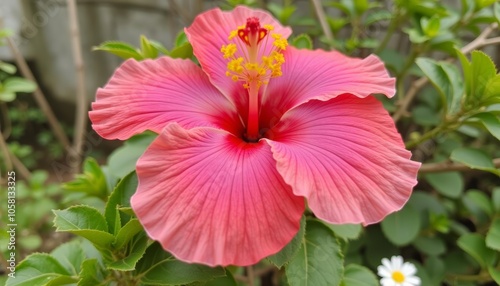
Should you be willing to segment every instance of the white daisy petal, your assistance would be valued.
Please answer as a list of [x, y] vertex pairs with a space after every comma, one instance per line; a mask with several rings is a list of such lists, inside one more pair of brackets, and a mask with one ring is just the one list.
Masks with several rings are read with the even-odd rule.
[[383, 278], [380, 280], [381, 286], [397, 286], [397, 283], [391, 278]]
[[377, 267], [378, 273], [379, 276], [384, 277], [389, 277], [390, 279], [391, 275], [391, 271], [386, 267], [381, 265]]
[[403, 258], [400, 256], [394, 256], [391, 258], [393, 269], [394, 270], [400, 270], [403, 263]]
[[414, 275], [417, 271], [416, 267], [411, 263], [407, 262], [405, 262], [402, 267], [401, 270], [405, 276], [410, 276]]
[[410, 277], [406, 277], [406, 281], [412, 284], [409, 286], [417, 286], [421, 285], [421, 279], [419, 277], [413, 276], [408, 276]]
[[388, 270], [388, 271], [392, 272], [393, 270], [393, 265], [389, 259], [385, 258], [382, 259], [382, 263]]

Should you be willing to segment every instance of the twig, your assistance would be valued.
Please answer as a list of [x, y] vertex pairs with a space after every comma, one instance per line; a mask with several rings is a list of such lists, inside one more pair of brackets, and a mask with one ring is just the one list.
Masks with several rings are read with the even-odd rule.
[[31, 179], [31, 174], [30, 172], [24, 165], [15, 155], [11, 153], [3, 136], [0, 136], [0, 148], [2, 151], [3, 155], [5, 158], [5, 162], [7, 170], [12, 170], [12, 168], [15, 168], [20, 174], [24, 179], [29, 180]]
[[247, 271], [248, 285], [253, 286], [255, 285], [255, 275], [254, 271], [253, 266], [249, 266], [245, 268], [247, 269]]
[[[435, 173], [439, 172], [456, 171], [467, 171], [471, 169], [470, 167], [461, 163], [446, 161], [447, 162], [431, 163], [423, 164], [420, 169], [418, 173]], [[497, 159], [493, 159], [493, 164], [496, 168], [500, 168], [500, 158], [495, 158]]]
[[320, 1], [318, 0], [311, 0], [316, 12], [319, 21], [323, 30], [323, 32], [325, 36], [330, 43], [334, 40], [333, 35], [330, 27], [326, 19], [326, 16]]
[[[66, 151], [70, 148], [70, 143], [59, 122], [55, 116], [51, 108], [46, 99], [39, 86], [38, 86], [36, 90], [33, 92], [34, 98], [41, 110], [45, 115], [52, 130], [55, 136]], [[12, 39], [8, 36], [7, 41], [8, 45], [12, 53], [19, 68], [21, 75], [25, 78], [31, 81], [36, 83], [36, 80], [24, 58], [19, 50], [14, 43]]]
[[[422, 77], [417, 80], [413, 82], [405, 97], [398, 103], [399, 107], [392, 117], [395, 123], [399, 120], [404, 116], [408, 114], [408, 108], [416, 95], [420, 89], [424, 87], [429, 81], [427, 77]], [[476, 49], [490, 44], [495, 44], [500, 42], [500, 37], [488, 39], [486, 38], [498, 27], [498, 23], [493, 23], [486, 28], [477, 38], [462, 48], [461, 51], [463, 54], [467, 54]]]
[[77, 79], [76, 108], [74, 136], [73, 141], [73, 155], [76, 159], [73, 168], [74, 172], [78, 172], [81, 159], [83, 142], [86, 126], [87, 111], [88, 111], [86, 98], [85, 83], [85, 77], [84, 66], [81, 48], [80, 32], [79, 31], [77, 9], [75, 0], [67, 0], [72, 47]]

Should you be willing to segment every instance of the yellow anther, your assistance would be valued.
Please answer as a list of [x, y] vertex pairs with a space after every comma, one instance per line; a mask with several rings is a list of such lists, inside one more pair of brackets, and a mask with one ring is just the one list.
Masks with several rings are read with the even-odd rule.
[[262, 58], [262, 62], [265, 67], [269, 67], [273, 62], [273, 57], [263, 56]]
[[248, 83], [244, 83], [243, 86], [246, 90], [247, 89], [250, 87]]
[[282, 38], [279, 38], [274, 41], [273, 45], [282, 50], [286, 50], [286, 48], [288, 45], [288, 44], [287, 40]]
[[228, 40], [232, 40], [234, 38], [238, 35], [238, 31], [237, 30], [233, 30], [232, 32], [231, 30], [229, 37], [228, 35]]
[[267, 70], [264, 68], [259, 68], [258, 72], [260, 76], [261, 75], [262, 76], [266, 74]]
[[241, 65], [243, 61], [243, 59], [244, 58], [240, 57], [239, 58], [232, 60], [228, 63], [227, 67], [229, 71], [232, 71], [236, 73], [239, 73], [243, 72], [243, 68]]
[[270, 31], [274, 30], [274, 26], [269, 24], [267, 24], [263, 26], [266, 30]]
[[233, 57], [237, 50], [236, 45], [232, 43], [227, 45], [224, 45], [222, 46], [221, 51], [223, 53], [223, 57], [226, 59]]
[[234, 75], [230, 78], [235, 82], [237, 82], [239, 78], [238, 77], [237, 75]]
[[272, 70], [271, 77], [278, 77], [282, 75], [281, 67], [280, 65], [276, 65], [272, 67]]
[[273, 51], [271, 55], [276, 63], [281, 64], [283, 64], [285, 61], [284, 55], [281, 53], [274, 51]]
[[247, 28], [246, 27], [246, 25], [241, 25], [237, 27], [238, 30], [243, 29]]
[[245, 63], [245, 68], [250, 71], [255, 70], [257, 70], [258, 65], [256, 64], [258, 63]]
[[277, 33], [273, 33], [271, 36], [276, 40], [280, 39], [282, 36], [282, 35]]

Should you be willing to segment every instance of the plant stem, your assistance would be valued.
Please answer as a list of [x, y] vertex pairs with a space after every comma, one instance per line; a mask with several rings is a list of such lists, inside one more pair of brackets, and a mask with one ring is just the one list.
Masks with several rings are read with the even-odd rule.
[[[458, 163], [447, 161], [444, 162], [432, 163], [423, 164], [420, 169], [418, 173], [436, 173], [440, 172], [457, 171], [467, 171], [471, 169], [469, 166], [459, 163]], [[500, 158], [493, 159], [493, 161], [495, 168], [500, 168]]]
[[5, 158], [6, 166], [7, 170], [11, 170], [14, 168], [17, 170], [24, 179], [29, 180], [31, 179], [31, 174], [30, 172], [24, 165], [15, 155], [11, 153], [3, 136], [0, 136], [0, 148]]
[[391, 19], [391, 20], [387, 29], [387, 31], [381, 43], [373, 53], [377, 54], [383, 51], [389, 42], [392, 37], [392, 36], [398, 27], [400, 23], [400, 20], [403, 16], [399, 14], [400, 10], [396, 8], [395, 12], [394, 10], [394, 15]]
[[253, 286], [255, 285], [255, 274], [253, 268], [253, 266], [249, 266], [245, 269], [247, 269], [247, 275], [248, 281], [248, 285]]
[[329, 25], [327, 21], [326, 15], [321, 4], [321, 1], [317, 0], [311, 0], [316, 12], [319, 21], [322, 28], [323, 32], [329, 43], [332, 43], [334, 39], [333, 34]]
[[[54, 114], [43, 93], [38, 85], [37, 89], [33, 92], [34, 98], [41, 110], [45, 115], [50, 126], [55, 136], [66, 151], [70, 149], [70, 143], [59, 122]], [[19, 50], [15, 45], [12, 39], [8, 37], [7, 40], [8, 45], [12, 53], [19, 68], [21, 75], [25, 78], [31, 81], [36, 83], [36, 80], [34, 76], [24, 58]]]
[[76, 173], [79, 169], [82, 153], [83, 141], [86, 129], [87, 110], [88, 112], [85, 87], [85, 76], [83, 58], [81, 48], [80, 32], [79, 31], [77, 9], [75, 0], [67, 0], [72, 45], [73, 51], [73, 55], [77, 78], [76, 107], [75, 123], [72, 153], [71, 155], [75, 157], [75, 164], [72, 169]]

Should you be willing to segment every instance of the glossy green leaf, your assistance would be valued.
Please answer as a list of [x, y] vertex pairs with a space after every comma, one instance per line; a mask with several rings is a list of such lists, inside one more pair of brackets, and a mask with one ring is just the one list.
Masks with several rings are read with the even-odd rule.
[[116, 238], [113, 244], [115, 248], [116, 249], [120, 249], [126, 245], [136, 234], [143, 230], [143, 228], [139, 221], [136, 219], [132, 219], [126, 223], [119, 231], [116, 236]]
[[300, 224], [300, 228], [298, 232], [294, 237], [291, 242], [286, 245], [282, 250], [277, 253], [273, 255], [267, 258], [276, 266], [280, 268], [287, 263], [294, 257], [299, 250], [304, 237], [306, 224], [306, 220], [304, 216], [302, 216]]
[[87, 258], [81, 244], [78, 240], [73, 240], [73, 241], [65, 243], [59, 246], [50, 253], [62, 266], [66, 268], [67, 271], [73, 275], [77, 276], [81, 269], [82, 262]]
[[343, 224], [339, 225], [331, 224], [327, 224], [334, 232], [336, 236], [345, 240], [349, 240], [356, 239], [359, 237], [362, 232], [363, 228], [360, 224]]
[[12, 92], [16, 93], [20, 92], [29, 93], [34, 91], [37, 89], [37, 85], [33, 82], [29, 80], [23, 78], [17, 77], [9, 77], [2, 83], [4, 91], [8, 92]]
[[374, 273], [367, 268], [363, 266], [354, 264], [350, 264], [346, 266], [344, 274], [344, 278], [340, 286], [378, 286], [379, 282], [377, 278]]
[[119, 211], [119, 208], [124, 206], [126, 207], [130, 207], [130, 197], [134, 194], [136, 190], [138, 185], [138, 181], [135, 172], [133, 172], [123, 178], [117, 185], [111, 194], [106, 205], [105, 210], [105, 217], [106, 221], [109, 226], [109, 231], [114, 233], [116, 235], [122, 227], [125, 224], [129, 221], [131, 216]]
[[193, 57], [193, 49], [190, 43], [186, 43], [182, 45], [173, 49], [170, 53], [169, 56], [173, 58], [177, 58], [188, 59]]
[[132, 46], [131, 45], [124, 42], [116, 41], [107, 41], [98, 46], [93, 48], [94, 51], [98, 50], [99, 51], [105, 51], [125, 59], [133, 58], [137, 60], [141, 60], [144, 59], [142, 55]]
[[140, 38], [141, 52], [142, 56], [145, 58], [155, 59], [158, 55], [158, 51], [143, 34]]
[[483, 98], [486, 86], [490, 80], [495, 77], [496, 73], [496, 68], [492, 60], [488, 55], [483, 52], [479, 51], [472, 51], [471, 54], [471, 68], [472, 82], [473, 86], [472, 91], [475, 98]]
[[428, 255], [435, 256], [437, 256], [442, 254], [446, 252], [446, 245], [444, 241], [440, 238], [438, 237], [431, 237], [419, 236], [413, 243], [413, 244], [419, 251]]
[[108, 160], [109, 172], [118, 178], [122, 178], [131, 172], [135, 170], [136, 163], [139, 158], [150, 144], [156, 137], [156, 134], [144, 133], [143, 134], [137, 135], [125, 142], [123, 146], [117, 149], [109, 156]]
[[463, 250], [470, 255], [484, 268], [493, 265], [497, 257], [497, 253], [493, 250], [487, 247], [483, 236], [479, 234], [475, 233], [470, 233], [461, 236], [457, 241], [457, 245]]
[[15, 100], [16, 98], [16, 93], [12, 92], [8, 92], [0, 90], [0, 101], [9, 102], [11, 102]]
[[76, 282], [76, 280], [71, 277], [71, 273], [66, 270], [56, 259], [48, 254], [36, 253], [27, 257], [17, 266], [16, 271], [15, 278], [9, 278], [6, 283], [6, 286], [23, 286], [46, 285], [54, 281], [59, 281], [63, 285]]
[[469, 95], [472, 93], [472, 66], [471, 64], [465, 55], [458, 49], [456, 49], [456, 53], [461, 63], [463, 73], [464, 77], [465, 83], [466, 94]]
[[80, 281], [78, 282], [78, 286], [101, 286], [108, 285], [105, 280], [106, 272], [99, 263], [97, 259], [89, 259], [82, 262], [81, 272], [79, 273]]
[[484, 192], [477, 190], [469, 190], [471, 191], [467, 191], [464, 197], [464, 200], [468, 200], [469, 202], [473, 204], [479, 209], [486, 214], [491, 217], [493, 215], [494, 211], [492, 203], [489, 198]]
[[144, 257], [137, 265], [136, 271], [136, 275], [140, 277], [140, 282], [145, 285], [182, 285], [200, 281], [209, 281], [216, 278], [225, 276], [225, 270], [221, 267], [212, 268], [204, 265], [185, 263], [175, 259], [172, 255], [164, 251], [158, 243], [154, 243], [148, 248]]
[[441, 173], [436, 173], [426, 174], [425, 178], [429, 183], [434, 188], [441, 194], [448, 197], [452, 198], [456, 198], [460, 197], [463, 191], [464, 187], [464, 182], [462, 177], [459, 172], [445, 172]]
[[486, 246], [490, 248], [495, 250], [500, 251], [500, 218], [496, 218], [492, 223], [488, 232], [486, 236]]
[[104, 217], [97, 209], [87, 206], [74, 206], [64, 210], [55, 210], [53, 211], [55, 215], [54, 224], [57, 228], [56, 231], [61, 232], [70, 232], [81, 236], [87, 239], [97, 246], [104, 247], [108, 247], [114, 240], [114, 236], [108, 232], [108, 226]]
[[500, 213], [500, 187], [496, 187], [498, 188], [494, 188], [492, 194], [492, 204], [493, 202], [494, 209], [496, 213]]
[[397, 212], [391, 214], [384, 219], [381, 223], [382, 230], [387, 239], [397, 246], [402, 246], [406, 245], [410, 243], [417, 237], [420, 230], [421, 224], [421, 217], [417, 211], [410, 205], [406, 205], [403, 209]]
[[0, 61], [0, 70], [1, 70], [6, 73], [11, 74], [15, 74], [17, 70], [16, 66], [13, 65], [2, 61]]
[[[444, 262], [440, 256], [432, 256], [432, 255], [427, 258], [425, 262], [425, 266], [424, 266], [429, 277], [432, 282], [432, 285], [440, 285], [444, 278], [446, 273], [446, 266]], [[418, 277], [419, 273], [417, 273]]]
[[425, 35], [431, 38], [435, 37], [439, 32], [440, 27], [441, 25], [440, 21], [440, 17], [436, 15], [434, 15], [434, 16], [428, 19], [424, 17], [422, 18], [421, 19], [421, 24], [423, 31]]
[[135, 269], [137, 263], [143, 256], [148, 246], [148, 238], [145, 233], [140, 233], [134, 237], [130, 240], [128, 245], [126, 248], [126, 253], [122, 256], [126, 256], [124, 258], [117, 261], [107, 263], [107, 268], [109, 269], [123, 271], [131, 271]]
[[150, 45], [152, 45], [156, 50], [164, 55], [168, 55], [169, 53], [169, 51], [159, 42], [151, 40], [149, 40]]
[[290, 261], [286, 268], [286, 276], [290, 286], [339, 285], [343, 278], [343, 256], [341, 252], [340, 245], [332, 231], [327, 226], [320, 222], [315, 220], [308, 220], [306, 227], [306, 235], [302, 242], [302, 246], [298, 253]]
[[450, 156], [450, 159], [456, 162], [462, 163], [468, 166], [473, 169], [477, 169], [486, 171], [491, 172], [495, 174], [500, 175], [500, 171], [495, 168], [492, 161], [491, 157], [482, 150], [465, 147], [461, 147], [463, 148], [458, 148], [453, 151]]
[[297, 48], [300, 49], [309, 49], [309, 50], [313, 49], [313, 44], [311, 39], [309, 35], [305, 34], [300, 34], [292, 39], [291, 44], [292, 45]]
[[108, 197], [108, 190], [106, 178], [104, 174], [96, 160], [90, 157], [85, 159], [83, 166], [83, 174], [77, 175], [73, 181], [64, 184], [63, 187], [66, 190], [76, 192], [80, 192], [85, 193], [92, 196], [96, 196], [104, 200]]
[[491, 134], [499, 140], [500, 140], [500, 119], [492, 113], [488, 112], [484, 112], [476, 115], [472, 118], [476, 118], [480, 120], [480, 121], [490, 133]]
[[179, 47], [189, 42], [187, 36], [184, 31], [182, 31], [178, 33], [175, 40], [175, 47]]
[[500, 285], [500, 270], [495, 268], [491, 266], [489, 268], [488, 266], [488, 271], [493, 280], [499, 285]]

